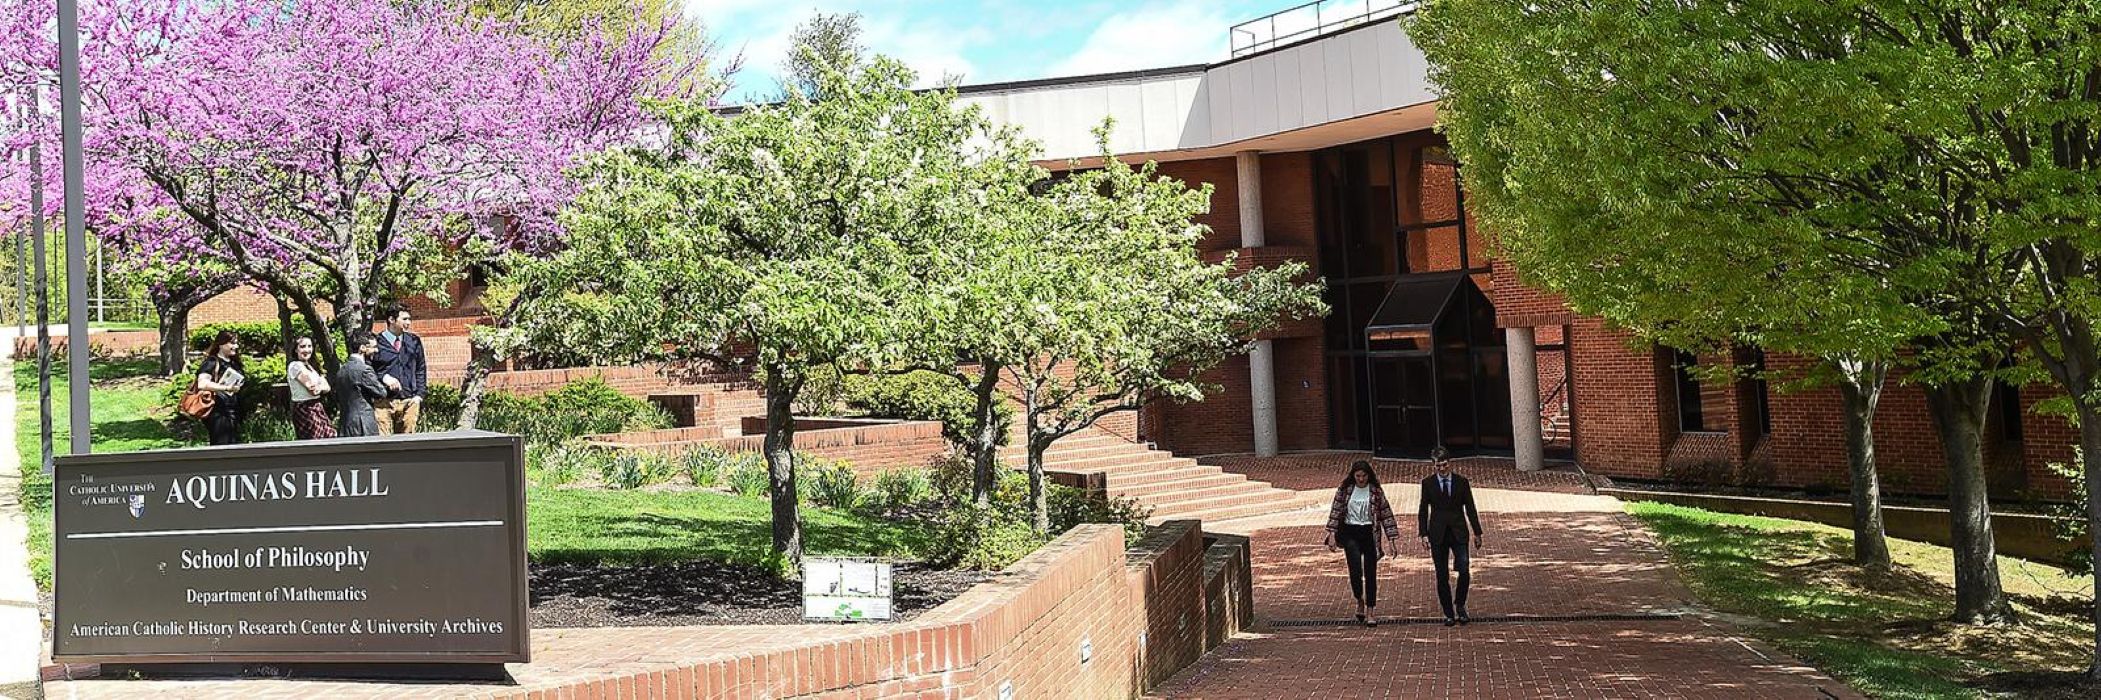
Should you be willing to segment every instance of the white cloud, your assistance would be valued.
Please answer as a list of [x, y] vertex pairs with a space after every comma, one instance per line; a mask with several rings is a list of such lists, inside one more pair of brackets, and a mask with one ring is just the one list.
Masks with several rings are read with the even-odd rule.
[[1049, 76], [1069, 76], [1175, 66], [1223, 60], [1228, 52], [1227, 29], [1234, 21], [1212, 3], [1190, 0], [1112, 15], [1102, 21], [1074, 53], [1051, 68]]

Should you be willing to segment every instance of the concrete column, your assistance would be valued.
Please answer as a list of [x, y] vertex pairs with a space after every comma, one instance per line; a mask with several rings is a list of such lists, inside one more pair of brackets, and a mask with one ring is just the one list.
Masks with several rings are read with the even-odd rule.
[[[1255, 454], [1262, 457], [1275, 456], [1279, 450], [1277, 423], [1273, 341], [1265, 339], [1257, 342], [1249, 353], [1251, 407]], [[1254, 151], [1242, 151], [1235, 154], [1237, 179], [1236, 187], [1242, 248], [1258, 248], [1266, 245], [1262, 212], [1260, 154]]]
[[1254, 442], [1256, 454], [1263, 457], [1275, 456], [1279, 452], [1276, 413], [1276, 398], [1274, 382], [1274, 349], [1272, 340], [1264, 339], [1256, 342], [1249, 354], [1251, 403], [1254, 426]]
[[1543, 469], [1543, 444], [1534, 329], [1529, 327], [1512, 327], [1506, 329], [1506, 352], [1511, 398], [1511, 410], [1516, 467], [1523, 472]]
[[1235, 154], [1236, 159], [1238, 208], [1242, 248], [1256, 248], [1266, 246], [1262, 212], [1260, 153], [1255, 151], [1240, 151]]

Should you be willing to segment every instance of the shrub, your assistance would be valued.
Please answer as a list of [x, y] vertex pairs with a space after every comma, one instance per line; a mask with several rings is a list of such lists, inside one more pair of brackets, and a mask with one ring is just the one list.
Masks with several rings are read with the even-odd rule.
[[450, 384], [434, 383], [429, 385], [420, 411], [419, 424], [419, 432], [439, 432], [452, 430], [458, 427], [462, 396], [459, 387]]
[[[939, 458], [933, 465], [931, 471], [931, 485], [937, 497], [944, 503], [959, 503], [971, 501], [974, 481], [974, 463], [968, 456], [959, 451], [952, 451]], [[1027, 495], [1027, 479], [1024, 473], [1000, 465], [995, 470], [995, 488], [993, 501], [1025, 506]]]
[[[967, 444], [972, 438], [972, 416], [975, 406], [975, 395], [952, 378], [935, 372], [921, 371], [905, 374], [852, 375], [845, 378], [843, 393], [847, 404], [873, 417], [907, 420], [933, 420], [942, 422], [944, 435], [952, 444]], [[995, 405], [1002, 445], [1013, 418], [1013, 410], [1003, 402]]]
[[[283, 348], [279, 322], [274, 321], [238, 322], [203, 324], [192, 329], [188, 337], [189, 349], [199, 352], [207, 350], [210, 343], [220, 331], [232, 331], [237, 337], [241, 354], [245, 357], [264, 357], [282, 354]], [[312, 337], [317, 335], [303, 318], [295, 317], [292, 323], [296, 334]]]
[[696, 487], [713, 487], [721, 483], [733, 460], [732, 456], [716, 448], [703, 445], [688, 450], [677, 457], [677, 469]]
[[240, 442], [247, 443], [281, 442], [295, 440], [297, 436], [291, 420], [285, 412], [277, 408], [265, 407], [252, 410], [243, 419], [240, 425]]
[[933, 500], [936, 494], [927, 470], [907, 468], [884, 471], [876, 477], [863, 505], [872, 510], [884, 512], [919, 506]]
[[557, 486], [577, 482], [585, 473], [604, 477], [608, 471], [608, 463], [612, 461], [613, 455], [610, 449], [577, 441], [527, 446], [528, 469], [537, 472], [544, 485]]
[[849, 509], [858, 505], [863, 498], [857, 475], [844, 463], [821, 460], [800, 463], [808, 466], [798, 474], [799, 485], [805, 481], [809, 484], [804, 497], [809, 502], [819, 506], [838, 509]]
[[1035, 533], [1024, 512], [1002, 504], [982, 505], [967, 502], [945, 508], [937, 517], [926, 553], [927, 559], [937, 566], [984, 570], [994, 570], [1008, 566], [1041, 546], [1046, 540]]
[[747, 452], [734, 454], [726, 473], [725, 482], [735, 494], [749, 497], [765, 497], [770, 489], [770, 475], [762, 456], [754, 452]]
[[[569, 383], [541, 397], [523, 397], [503, 392], [486, 392], [483, 397], [478, 424], [479, 429], [520, 435], [530, 443], [554, 443], [584, 436], [668, 427], [671, 421], [668, 415], [652, 404], [621, 394], [601, 379], [594, 377]], [[457, 400], [448, 396], [451, 424], [457, 426]]]
[[631, 450], [609, 450], [610, 455], [598, 463], [601, 482], [609, 487], [622, 490], [631, 490], [668, 480], [670, 473], [670, 463], [658, 455], [643, 453]]
[[1052, 533], [1063, 533], [1080, 524], [1113, 524], [1123, 526], [1127, 542], [1132, 542], [1143, 536], [1146, 529], [1146, 521], [1151, 517], [1152, 509], [1129, 497], [1106, 497], [1079, 489], [1053, 484], [1046, 486], [1047, 513]]

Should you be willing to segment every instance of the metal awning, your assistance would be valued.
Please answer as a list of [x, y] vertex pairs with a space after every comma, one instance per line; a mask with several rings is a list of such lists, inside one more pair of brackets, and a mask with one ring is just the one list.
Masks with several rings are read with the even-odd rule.
[[1439, 320], [1458, 298], [1461, 287], [1471, 283], [1469, 275], [1464, 272], [1456, 272], [1408, 275], [1395, 282], [1365, 328], [1367, 334], [1379, 334], [1383, 332], [1427, 330]]

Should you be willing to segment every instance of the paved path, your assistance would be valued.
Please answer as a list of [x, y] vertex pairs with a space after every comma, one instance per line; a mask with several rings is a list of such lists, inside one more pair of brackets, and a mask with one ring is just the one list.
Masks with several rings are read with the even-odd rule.
[[[1342, 558], [1321, 547], [1325, 510], [1224, 524], [1253, 537], [1257, 626], [1155, 690], [1161, 698], [1626, 698], [1851, 698], [1860, 696], [1811, 668], [1742, 639], [1724, 626], [1699, 616], [1660, 548], [1613, 498], [1477, 488], [1489, 546], [1474, 557], [1470, 611], [1477, 620], [1467, 627], [1442, 627], [1428, 556], [1415, 544], [1382, 561], [1378, 612], [1386, 622], [1374, 630], [1356, 626]], [[1412, 522], [1416, 486], [1388, 485], [1398, 515]]]
[[20, 502], [21, 473], [15, 437], [15, 402], [12, 364], [0, 353], [0, 698], [37, 698], [42, 634], [37, 592], [28, 568], [26, 543], [27, 529]]

